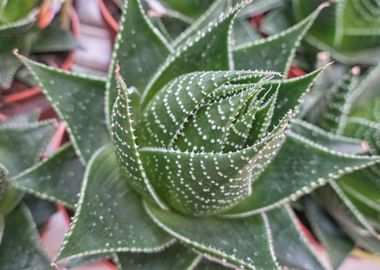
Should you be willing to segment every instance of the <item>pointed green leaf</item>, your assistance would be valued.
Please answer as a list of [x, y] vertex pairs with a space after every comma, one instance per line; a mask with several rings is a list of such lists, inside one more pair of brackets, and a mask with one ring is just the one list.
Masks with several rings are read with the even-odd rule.
[[185, 270], [190, 269], [194, 261], [198, 256], [197, 254], [190, 249], [185, 247], [179, 243], [175, 243], [162, 251], [158, 253], [147, 254], [139, 253], [117, 253], [118, 260], [119, 270], [127, 270], [131, 269], [136, 270], [169, 270], [167, 269]]
[[296, 218], [290, 207], [286, 205], [286, 207], [273, 210], [267, 213], [268, 220], [272, 233], [272, 242], [274, 247], [274, 251], [280, 263], [283, 267], [289, 267], [289, 269], [310, 270], [324, 269], [320, 262], [318, 260], [298, 227]]
[[356, 243], [358, 245], [368, 250], [377, 254], [380, 254], [380, 243], [377, 235], [374, 235], [370, 233], [364, 228], [362, 226], [355, 215], [353, 213], [341, 199], [337, 196], [336, 192], [330, 187], [326, 187], [317, 190], [316, 193], [318, 200], [324, 207], [328, 212], [338, 223], [343, 229]]
[[31, 36], [26, 37], [36, 19], [37, 11], [32, 9], [36, 6], [35, 1], [11, 1], [5, 1], [3, 7], [0, 11], [0, 64], [1, 62], [0, 71], [0, 86], [6, 89], [10, 87], [14, 76], [21, 64], [13, 54], [12, 56], [12, 51], [14, 48], [18, 48], [26, 53], [30, 51], [31, 42], [32, 42]]
[[[43, 150], [45, 149], [54, 132], [54, 122], [50, 121], [44, 121], [46, 122], [41, 122], [18, 124], [11, 123], [2, 125], [0, 128], [0, 162], [6, 167], [9, 172], [9, 176], [12, 177], [22, 172], [32, 166], [39, 161]], [[6, 214], [12, 211], [20, 201], [22, 199], [23, 193], [13, 187], [8, 185], [0, 201], [0, 213]]]
[[104, 147], [97, 151], [87, 166], [77, 210], [69, 232], [66, 237], [57, 259], [74, 258], [93, 254], [119, 252], [156, 252], [162, 249], [167, 245], [171, 243], [171, 237], [156, 226], [144, 212], [140, 197], [128, 186], [127, 181], [123, 177], [118, 166], [115, 154], [111, 147]]
[[292, 27], [284, 31], [265, 39], [262, 39], [252, 43], [244, 44], [233, 49], [233, 56], [236, 69], [246, 69], [271, 70], [280, 72], [284, 74], [287, 74], [295, 54], [296, 48], [321, 11], [319, 9]]
[[252, 133], [252, 130], [256, 128], [253, 124], [258, 110], [262, 102], [262, 98], [261, 100], [256, 101], [246, 113], [241, 115], [233, 124], [227, 136], [228, 137], [223, 145], [223, 152], [231, 152], [239, 150], [246, 148], [249, 144], [247, 143], [251, 133]]
[[237, 94], [208, 103], [203, 106], [188, 119], [188, 121], [181, 130], [174, 144], [176, 149], [181, 151], [220, 152], [225, 142], [231, 127], [238, 117], [241, 111], [254, 93], [251, 89], [247, 89]]
[[113, 107], [111, 119], [111, 130], [113, 141], [115, 147], [118, 160], [123, 172], [124, 173], [129, 184], [145, 199], [154, 201], [161, 207], [165, 208], [165, 205], [156, 193], [151, 183], [149, 178], [146, 174], [140, 158], [139, 147], [136, 142], [135, 131], [133, 127], [133, 120], [131, 104], [127, 88], [121, 77], [117, 76], [118, 84], [118, 94]]
[[240, 7], [238, 6], [215, 22], [209, 24], [206, 31], [199, 32], [196, 36], [187, 40], [185, 44], [168, 57], [152, 78], [144, 91], [142, 98], [142, 107], [145, 108], [152, 99], [164, 85], [174, 78], [184, 74], [196, 71], [229, 70], [232, 66], [232, 59], [230, 53], [230, 31], [232, 23]]
[[30, 60], [24, 57], [19, 56], [38, 81], [45, 94], [48, 98], [59, 115], [67, 124], [69, 134], [72, 142], [79, 155], [84, 162], [88, 161], [93, 153], [102, 146], [109, 142], [109, 136], [104, 119], [104, 112], [98, 108], [103, 108], [104, 102], [104, 81], [87, 77], [81, 76], [51, 68]]
[[213, 21], [217, 19], [218, 19], [219, 16], [225, 12], [228, 4], [228, 0], [216, 0], [204, 13], [183, 32], [173, 41], [173, 47], [178, 48], [187, 43], [185, 41], [193, 36], [195, 36], [198, 31], [204, 31], [207, 26]]
[[[306, 38], [309, 44], [322, 51], [327, 51], [331, 54], [333, 58], [343, 63], [350, 65], [361, 63], [370, 65], [377, 64], [379, 59], [379, 51], [377, 46], [380, 44], [379, 32], [376, 28], [378, 24], [377, 18], [379, 11], [378, 5], [372, 0], [356, 1], [358, 0], [346, 0], [332, 3], [331, 7], [320, 17], [310, 31], [310, 35]], [[310, 0], [308, 1], [293, 1], [293, 8], [294, 14], [297, 19], [303, 18], [304, 16], [324, 2], [321, 0]], [[361, 25], [362, 29], [354, 29], [345, 23], [345, 21], [354, 24]], [[370, 27], [371, 23], [374, 28]], [[352, 9], [353, 5], [356, 8]]]
[[269, 77], [275, 73], [254, 72], [246, 71], [220, 71], [218, 72], [196, 72], [183, 75], [175, 79], [166, 85], [157, 95], [148, 106], [140, 120], [137, 137], [141, 146], [172, 147], [175, 140], [183, 128], [187, 124], [189, 117], [197, 112], [201, 106], [211, 102], [216, 99], [240, 91], [245, 88], [239, 84], [239, 80], [247, 79], [245, 87], [253, 87], [261, 80], [265, 81]]
[[74, 205], [77, 201], [77, 196], [79, 192], [84, 173], [84, 167], [78, 159], [72, 146], [69, 144], [62, 147], [57, 153], [25, 171], [20, 175], [13, 179], [10, 183], [13, 187], [34, 195], [37, 197], [51, 201], [61, 203], [70, 208], [74, 208]]
[[[263, 87], [273, 92], [278, 91], [276, 106], [272, 119], [272, 126], [277, 124], [283, 116], [290, 110], [294, 110], [294, 113], [297, 113], [302, 100], [304, 96], [324, 69], [321, 68], [298, 78], [280, 81], [274, 81], [263, 85]], [[268, 95], [269, 97], [272, 95]]]
[[143, 148], [140, 150], [141, 158], [148, 176], [157, 192], [165, 201], [169, 205], [174, 209], [190, 215], [201, 215], [219, 212], [234, 205], [244, 198], [250, 195], [251, 191], [251, 183], [256, 180], [259, 174], [268, 166], [280, 147], [284, 137], [284, 130], [287, 125], [287, 119], [285, 119], [274, 132], [256, 144], [242, 150], [235, 152], [223, 153], [183, 152], [175, 150], [158, 148]]
[[108, 106], [107, 111], [111, 117], [112, 107], [117, 95], [114, 71], [117, 65], [120, 65], [121, 74], [126, 80], [128, 86], [136, 87], [141, 94], [148, 82], [155, 72], [160, 64], [162, 63], [172, 50], [169, 46], [167, 41], [163, 37], [158, 30], [157, 31], [146, 16], [141, 4], [141, 0], [125, 0], [124, 5], [123, 12], [120, 23], [120, 30], [116, 39], [107, 85], [107, 98]]
[[37, 122], [29, 124], [15, 125], [5, 125], [0, 127], [0, 162], [6, 167], [9, 172], [9, 176], [14, 176], [35, 164], [40, 160], [40, 156], [50, 140], [54, 132], [54, 121], [46, 121], [44, 122]]
[[[367, 167], [378, 161], [379, 157], [368, 157], [343, 154], [336, 152], [314, 142], [291, 131], [288, 131], [286, 141], [270, 165], [259, 177], [253, 184], [251, 195], [236, 206], [226, 212], [228, 216], [247, 216], [255, 213], [269, 210], [279, 206], [289, 201], [294, 201], [303, 195], [311, 192], [316, 188], [325, 184], [331, 179], [336, 179], [347, 173]], [[271, 193], [271, 197], [266, 195]]]
[[25, 206], [21, 205], [8, 215], [5, 224], [4, 235], [0, 245], [0, 269], [53, 269], [50, 265], [49, 260], [40, 246], [38, 233], [31, 216], [29, 212]]
[[247, 139], [247, 145], [251, 145], [256, 141], [261, 138], [265, 136], [271, 124], [277, 100], [278, 92], [276, 91], [274, 95], [263, 105], [258, 109], [255, 115], [255, 118], [252, 124], [253, 127]]
[[205, 218], [185, 216], [180, 214], [159, 209], [147, 203], [146, 209], [153, 220], [165, 231], [186, 244], [201, 252], [235, 265], [244, 267], [246, 269], [279, 269], [271, 244], [271, 234], [267, 218], [263, 215], [257, 215], [242, 219], [232, 219], [228, 220], [221, 218], [213, 217]]
[[355, 246], [354, 243], [347, 235], [329, 215], [323, 211], [323, 210], [315, 201], [308, 197], [304, 202], [307, 217], [311, 224], [311, 226], [318, 239], [326, 250], [333, 269], [337, 269], [346, 258], [351, 252]]

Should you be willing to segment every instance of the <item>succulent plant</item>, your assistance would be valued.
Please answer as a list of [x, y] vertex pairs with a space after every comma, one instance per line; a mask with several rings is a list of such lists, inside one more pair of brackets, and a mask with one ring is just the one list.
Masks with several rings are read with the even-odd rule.
[[[355, 243], [359, 246], [376, 254], [380, 254], [379, 235], [380, 222], [379, 215], [379, 165], [375, 164], [367, 168], [347, 174], [326, 186], [316, 191], [314, 195], [316, 203], [309, 199], [305, 202], [306, 208], [316, 232], [322, 242], [327, 246], [329, 251], [334, 251], [331, 260], [335, 269], [353, 249]], [[347, 153], [360, 152], [378, 156], [379, 152], [380, 124], [379, 126], [380, 115], [377, 107], [380, 101], [379, 88], [380, 65], [373, 67], [360, 76], [360, 69], [357, 65], [351, 69], [337, 64], [328, 68], [326, 73], [320, 78], [324, 83], [319, 83], [314, 90], [318, 93], [320, 97], [313, 107], [306, 115], [306, 119], [331, 133], [348, 138], [347, 142], [362, 142], [362, 149], [358, 149], [347, 147], [343, 150]], [[330, 233], [326, 231], [326, 225], [334, 228]]]
[[12, 49], [17, 48], [24, 54], [28, 54], [33, 53], [38, 54], [42, 53], [68, 51], [78, 48], [78, 44], [71, 35], [71, 34], [64, 30], [55, 22], [45, 29], [41, 29], [35, 26], [39, 11], [38, 9], [40, 1], [34, 0], [20, 0], [16, 1], [0, 1], [0, 60], [2, 64], [0, 68], [0, 86], [3, 88], [8, 88], [21, 64], [19, 60], [12, 54]]
[[[378, 1], [366, 0], [342, 0], [338, 1], [331, 1], [331, 8], [328, 10], [319, 18], [310, 31], [306, 40], [311, 44], [320, 50], [330, 52], [335, 59], [344, 63], [353, 64], [361, 63], [366, 64], [375, 64], [379, 61], [380, 51], [379, 47], [380, 43], [379, 21], [378, 17], [380, 13], [380, 5]], [[326, 1], [322, 0], [303, 1], [295, 0], [292, 3], [293, 14], [296, 20], [300, 20], [316, 7]]]
[[[0, 204], [1, 213], [6, 217], [4, 238], [0, 246], [0, 265], [5, 269], [18, 269], [20, 264], [14, 260], [27, 244], [37, 246], [31, 221], [24, 206], [19, 204], [23, 191], [76, 210], [73, 221], [56, 260], [114, 257], [120, 269], [215, 269], [219, 268], [276, 269], [283, 267], [302, 269], [324, 269], [301, 232], [290, 203], [346, 174], [366, 168], [379, 161], [378, 156], [361, 155], [355, 151], [347, 153], [345, 148], [362, 149], [360, 142], [329, 133], [296, 119], [303, 97], [323, 68], [296, 79], [285, 79], [299, 43], [321, 11], [322, 6], [292, 27], [276, 35], [257, 41], [240, 44], [233, 38], [234, 24], [250, 0], [229, 7], [229, 1], [216, 1], [183, 33], [169, 44], [147, 17], [139, 0], [127, 0], [124, 6], [108, 79], [95, 78], [54, 69], [17, 55], [35, 77], [62, 120], [66, 122], [71, 142], [55, 154], [34, 165], [42, 142], [52, 128], [51, 123], [27, 124], [14, 129], [5, 125], [0, 128], [1, 161], [9, 172], [4, 181], [8, 184]], [[33, 248], [33, 258], [41, 258], [32, 267], [45, 269], [46, 261], [38, 248]], [[17, 232], [18, 224], [29, 226], [28, 235], [19, 240]], [[77, 195], [81, 179], [83, 179], [78, 200]], [[31, 132], [34, 126], [36, 136], [28, 136]], [[18, 145], [21, 151], [14, 151], [13, 145]], [[15, 242], [23, 247], [14, 249]], [[225, 10], [222, 15], [214, 10]]]

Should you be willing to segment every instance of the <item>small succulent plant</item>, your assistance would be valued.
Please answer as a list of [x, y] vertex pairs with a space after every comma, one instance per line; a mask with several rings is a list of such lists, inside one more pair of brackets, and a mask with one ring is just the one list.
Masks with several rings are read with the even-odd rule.
[[[2, 179], [7, 185], [0, 203], [0, 212], [5, 219], [4, 237], [0, 246], [0, 266], [5, 269], [18, 269], [22, 263], [36, 269], [47, 269], [46, 259], [35, 241], [35, 232], [25, 206], [19, 203], [24, 192], [61, 204], [76, 211], [71, 226], [56, 260], [113, 257], [120, 269], [277, 269], [284, 267], [299, 269], [324, 269], [303, 237], [290, 204], [305, 195], [349, 173], [373, 166], [380, 158], [345, 149], [362, 149], [361, 143], [327, 132], [297, 119], [303, 97], [323, 69], [319, 69], [296, 79], [286, 79], [298, 45], [321, 11], [321, 6], [294, 26], [276, 35], [242, 44], [234, 34], [241, 13], [246, 8], [255, 9], [255, 4], [247, 1], [231, 6], [229, 1], [217, 0], [186, 30], [169, 43], [146, 16], [139, 0], [127, 0], [124, 5], [108, 79], [90, 77], [53, 69], [18, 55], [35, 77], [62, 120], [66, 122], [71, 142], [50, 157], [39, 162], [37, 157], [54, 127], [52, 123], [26, 123], [17, 127], [8, 123], [0, 128], [1, 160], [8, 172]], [[34, 259], [26, 262], [11, 260], [26, 251]], [[20, 240], [16, 227], [28, 227]], [[20, 151], [13, 150], [15, 144]]]
[[21, 65], [20, 61], [12, 54], [12, 49], [17, 48], [24, 54], [28, 55], [31, 53], [37, 54], [54, 52], [69, 51], [78, 48], [78, 44], [74, 39], [69, 32], [65, 31], [55, 22], [45, 29], [40, 29], [36, 24], [39, 12], [39, 1], [35, 0], [19, 0], [15, 1], [0, 1], [0, 60], [2, 64], [0, 68], [0, 87], [5, 88], [9, 87], [17, 71]]
[[[316, 22], [310, 31], [306, 40], [311, 44], [320, 50], [330, 52], [335, 59], [344, 63], [353, 64], [361, 63], [366, 64], [376, 64], [379, 60], [379, 53], [380, 37], [378, 16], [380, 13], [380, 5], [378, 1], [366, 0], [342, 0], [338, 1], [331, 1], [331, 8], [324, 13]], [[322, 0], [301, 1], [295, 0], [292, 3], [293, 16], [298, 20], [300, 20], [316, 7], [326, 1]]]
[[[379, 165], [375, 164], [367, 168], [347, 174], [326, 186], [316, 191], [313, 195], [317, 202], [313, 202], [309, 199], [304, 203], [316, 232], [322, 242], [333, 255], [331, 259], [333, 267], [336, 268], [352, 250], [355, 243], [376, 254], [380, 253], [379, 236], [378, 232], [380, 227], [379, 212]], [[314, 89], [315, 95], [320, 97], [313, 107], [305, 116], [308, 121], [337, 136], [346, 136], [347, 143], [354, 143], [362, 142], [362, 149], [346, 147], [342, 150], [348, 153], [360, 152], [378, 156], [379, 152], [380, 124], [379, 126], [380, 115], [377, 107], [380, 101], [379, 90], [379, 82], [380, 66], [374, 66], [360, 76], [360, 69], [357, 65], [350, 70], [343, 66], [337, 64], [328, 68], [326, 73], [320, 77], [321, 81]], [[326, 231], [326, 224], [335, 230]], [[326, 215], [321, 207], [328, 211], [331, 217]], [[330, 219], [335, 218], [335, 222]]]

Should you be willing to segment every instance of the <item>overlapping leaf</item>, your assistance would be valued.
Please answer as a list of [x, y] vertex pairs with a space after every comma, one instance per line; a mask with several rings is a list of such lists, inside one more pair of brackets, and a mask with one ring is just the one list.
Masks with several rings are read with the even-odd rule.
[[323, 245], [326, 250], [333, 268], [336, 270], [345, 259], [350, 254], [354, 247], [354, 243], [340, 227], [336, 223], [315, 201], [310, 198], [304, 200], [305, 209], [308, 219], [315, 234], [317, 235], [318, 239]]
[[271, 244], [271, 234], [268, 228], [267, 218], [261, 215], [257, 215], [242, 219], [233, 219], [226, 221], [226, 219], [214, 217], [204, 218], [186, 216], [173, 212], [162, 210], [152, 205], [146, 205], [146, 209], [154, 221], [165, 231], [186, 244], [201, 252], [232, 264], [244, 267], [246, 269], [279, 269]]
[[274, 251], [279, 261], [280, 265], [292, 269], [315, 270], [319, 269], [322, 270], [324, 269], [311, 248], [302, 234], [296, 223], [297, 221], [289, 206], [272, 210], [267, 213], [268, 220], [272, 233], [272, 242], [274, 247]]
[[251, 184], [258, 176], [271, 162], [282, 142], [284, 137], [284, 130], [287, 125], [288, 120], [286, 117], [273, 133], [266, 137], [261, 141], [254, 145], [236, 152], [224, 153], [183, 152], [175, 150], [169, 150], [158, 148], [142, 148], [140, 151], [142, 163], [144, 164], [146, 173], [157, 192], [165, 201], [170, 206], [178, 211], [192, 215], [207, 214], [214, 213], [230, 207], [251, 194]]
[[142, 98], [142, 108], [145, 108], [152, 99], [163, 86], [171, 80], [186, 73], [197, 71], [224, 70], [231, 69], [232, 61], [229, 51], [230, 39], [230, 33], [231, 25], [240, 6], [236, 6], [233, 10], [224, 15], [215, 22], [209, 24], [206, 31], [201, 31], [194, 37], [192, 37], [182, 46], [167, 58], [152, 78], [144, 91]]
[[9, 172], [9, 176], [14, 176], [38, 162], [43, 151], [54, 132], [54, 122], [48, 121], [44, 122], [19, 125], [9, 125], [0, 127], [0, 162], [6, 167]]
[[143, 198], [154, 201], [162, 207], [166, 207], [164, 204], [156, 193], [149, 179], [146, 174], [140, 158], [139, 148], [136, 142], [135, 132], [133, 126], [133, 120], [131, 104], [125, 83], [120, 76], [117, 77], [119, 90], [112, 112], [111, 121], [111, 132], [119, 163], [128, 182]]
[[241, 45], [233, 49], [233, 56], [235, 64], [235, 68], [240, 69], [248, 69], [271, 70], [280, 72], [286, 75], [295, 54], [295, 51], [301, 40], [313, 23], [320, 11], [318, 8], [315, 12], [291, 28], [276, 35], [247, 44]]
[[78, 198], [77, 196], [79, 192], [84, 173], [84, 167], [78, 159], [71, 144], [62, 147], [57, 153], [19, 175], [11, 181], [11, 185], [16, 188], [34, 195], [43, 199], [46, 199], [55, 202], [59, 202], [72, 209]]
[[174, 143], [176, 149], [181, 151], [220, 152], [224, 145], [231, 128], [235, 121], [237, 120], [243, 109], [251, 98], [257, 94], [254, 88], [243, 89], [241, 92], [231, 96], [213, 101], [204, 105], [188, 119], [188, 122], [183, 126]]
[[[40, 160], [40, 156], [47, 145], [53, 134], [54, 130], [54, 122], [48, 121], [44, 122], [24, 123], [19, 123], [17, 118], [0, 126], [0, 161], [5, 167], [9, 173], [9, 177], [13, 177], [32, 166]], [[20, 201], [23, 195], [23, 193], [8, 184], [7, 187], [0, 201], [0, 213], [9, 213]]]
[[188, 119], [191, 115], [195, 114], [202, 105], [205, 105], [213, 100], [238, 91], [245, 89], [240, 86], [227, 86], [245, 78], [249, 81], [246, 87], [254, 86], [260, 79], [264, 79], [268, 76], [274, 75], [274, 73], [239, 71], [221, 71], [217, 72], [196, 72], [183, 75], [175, 79], [168, 84], [159, 92], [146, 109], [139, 124], [138, 134], [139, 144], [143, 146], [170, 147], [184, 126], [189, 121]]
[[53, 269], [50, 264], [49, 260], [40, 245], [38, 233], [31, 216], [25, 206], [19, 205], [12, 213], [8, 215], [5, 222], [4, 235], [0, 245], [0, 265], [1, 269]]
[[110, 141], [104, 118], [104, 112], [98, 109], [103, 107], [104, 103], [104, 81], [97, 79], [81, 76], [61, 71], [39, 64], [21, 56], [20, 58], [34, 75], [38, 81], [44, 92], [62, 119], [67, 123], [68, 129], [72, 142], [80, 157], [86, 163], [95, 151]]
[[[304, 137], [289, 131], [285, 142], [278, 154], [272, 162], [270, 167], [261, 174], [257, 181], [254, 182], [251, 195], [236, 206], [225, 213], [230, 216], [245, 216], [270, 209], [280, 205], [288, 201], [294, 200], [320, 186], [326, 184], [329, 179], [336, 179], [345, 174], [371, 165], [378, 161], [379, 157], [366, 157], [342, 154], [332, 151], [325, 147], [317, 144]], [[269, 192], [272, 196], [266, 196]]]
[[178, 48], [182, 45], [186, 44], [186, 40], [190, 38], [192, 37], [190, 36], [196, 35], [197, 31], [201, 31], [206, 29], [208, 25], [208, 24], [217, 19], [225, 11], [227, 7], [228, 1], [224, 0], [216, 0], [211, 6], [193, 23], [173, 41], [173, 47]]
[[123, 252], [156, 252], [161, 250], [167, 245], [171, 243], [171, 237], [156, 226], [144, 212], [140, 197], [129, 187], [121, 172], [116, 159], [115, 153], [111, 147], [104, 147], [98, 150], [87, 166], [78, 208], [75, 215], [70, 231], [67, 235], [59, 254], [58, 259], [73, 258], [89, 255], [102, 253]]
[[[330, 52], [334, 58], [344, 63], [351, 64], [363, 63], [368, 64], [377, 64], [379, 57], [379, 51], [377, 46], [380, 44], [379, 30], [376, 30], [378, 25], [377, 14], [379, 11], [379, 7], [373, 0], [343, 0], [332, 4], [330, 8], [318, 19], [310, 31], [310, 35], [306, 38], [308, 42], [320, 50]], [[326, 1], [320, 0], [312, 0], [308, 1], [292, 1], [294, 16], [298, 21]]]
[[2, 4], [0, 18], [0, 38], [1, 42], [0, 49], [0, 58], [1, 62], [0, 73], [0, 85], [5, 88], [9, 87], [12, 81], [14, 75], [21, 64], [11, 53], [12, 49], [17, 48], [21, 49], [27, 52], [30, 50], [30, 41], [22, 38], [31, 27], [36, 18], [36, 12], [32, 10], [36, 6], [36, 1], [25, 1], [19, 2], [16, 6], [14, 1], [4, 2]]
[[[351, 238], [359, 245], [375, 253], [380, 254], [380, 244], [377, 236], [369, 232], [364, 228], [359, 220], [337, 195], [335, 191], [331, 188], [324, 188], [317, 191], [316, 194], [319, 200], [328, 212], [338, 223]], [[326, 203], [328, 200], [328, 208]]]
[[277, 124], [283, 116], [285, 114], [290, 110], [294, 110], [294, 113], [297, 113], [304, 96], [324, 69], [325, 68], [321, 68], [303, 76], [298, 78], [280, 81], [273, 81], [264, 85], [265, 88], [273, 92], [278, 91], [277, 101], [275, 110], [273, 113], [272, 122], [272, 126]]
[[111, 117], [111, 110], [117, 95], [114, 71], [116, 65], [120, 65], [121, 74], [126, 80], [129, 87], [136, 87], [141, 94], [149, 80], [153, 75], [159, 66], [169, 54], [172, 50], [167, 42], [146, 17], [141, 6], [140, 0], [127, 0], [124, 4], [123, 12], [120, 23], [121, 28], [116, 41], [112, 59], [107, 87], [107, 94], [108, 106], [107, 111]]

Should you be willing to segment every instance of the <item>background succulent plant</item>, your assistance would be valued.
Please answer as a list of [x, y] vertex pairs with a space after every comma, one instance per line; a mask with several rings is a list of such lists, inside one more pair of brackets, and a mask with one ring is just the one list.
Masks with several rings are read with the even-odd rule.
[[[321, 241], [326, 243], [330, 250], [338, 250], [339, 254], [334, 254], [331, 259], [334, 267], [338, 267], [343, 260], [352, 250], [355, 242], [359, 245], [375, 253], [379, 253], [378, 236], [379, 221], [378, 216], [378, 186], [379, 172], [378, 165], [374, 165], [365, 169], [350, 173], [329, 184], [329, 186], [320, 189], [314, 194], [317, 204], [309, 199], [305, 201], [306, 209], [310, 209], [308, 212]], [[338, 135], [343, 135], [363, 142], [363, 151], [375, 156], [378, 152], [378, 144], [379, 132], [377, 104], [379, 99], [378, 89], [378, 82], [379, 66], [373, 67], [360, 76], [360, 68], [357, 66], [350, 69], [341, 65], [336, 65], [328, 68], [329, 72], [324, 74], [322, 79], [324, 83], [317, 84], [315, 96], [319, 96], [318, 102], [314, 103], [314, 108], [306, 114], [306, 119], [316, 124], [325, 130]], [[333, 235], [326, 236], [327, 232], [319, 227], [324, 227], [320, 220], [324, 221], [336, 229]], [[345, 233], [340, 230], [337, 226], [319, 207], [323, 206]], [[357, 151], [347, 147], [345, 151]], [[330, 241], [335, 238], [339, 240]]]
[[[5, 218], [4, 235], [0, 247], [0, 265], [5, 269], [29, 268], [48, 269], [48, 262], [35, 237], [36, 233], [26, 207], [19, 203], [25, 192], [53, 202], [58, 202], [75, 211], [74, 219], [56, 260], [113, 257], [120, 269], [215, 269], [219, 268], [274, 269], [285, 267], [300, 269], [323, 269], [301, 232], [290, 204], [317, 189], [319, 194], [340, 184], [335, 180], [372, 168], [379, 159], [377, 155], [364, 155], [361, 140], [349, 139], [337, 133], [332, 122], [328, 132], [296, 118], [309, 114], [300, 105], [304, 95], [324, 68], [294, 79], [286, 79], [298, 45], [321, 11], [321, 6], [298, 23], [278, 34], [256, 41], [243, 41], [234, 34], [240, 29], [246, 9], [263, 8], [252, 3], [238, 2], [235, 6], [229, 1], [220, 0], [213, 3], [189, 28], [169, 42], [146, 16], [139, 0], [127, 0], [124, 5], [108, 79], [85, 76], [51, 68], [17, 55], [33, 74], [62, 120], [66, 122], [71, 142], [49, 157], [38, 163], [38, 158], [55, 125], [50, 122], [36, 123], [32, 116], [18, 121], [18, 125], [6, 122], [0, 129], [1, 161], [4, 165], [1, 181], [7, 185], [0, 202], [1, 217]], [[311, 199], [304, 202], [310, 213], [325, 214]], [[321, 116], [316, 116], [316, 124], [326, 128]], [[21, 236], [17, 230], [26, 227]], [[11, 259], [21, 256], [25, 261]], [[15, 144], [21, 151], [14, 151]], [[355, 238], [361, 245], [363, 240]], [[345, 119], [348, 111], [345, 106]]]
[[[343, 0], [341, 1], [332, 1], [331, 8], [324, 13], [317, 21], [314, 25], [306, 39], [308, 42], [320, 50], [330, 52], [333, 58], [345, 63], [352, 64], [362, 63], [365, 64], [376, 64], [379, 59], [379, 46], [380, 38], [378, 17], [380, 10], [379, 2], [370, 0]], [[325, 1], [321, 0], [305, 1], [293, 0], [291, 9], [294, 17], [298, 20], [303, 18], [316, 7]]]
[[0, 70], [0, 86], [3, 88], [9, 88], [14, 76], [21, 65], [20, 61], [12, 54], [12, 49], [17, 48], [24, 54], [28, 55], [32, 53], [36, 54], [69, 51], [78, 48], [78, 44], [69, 32], [61, 28], [57, 20], [52, 23], [48, 28], [41, 29], [36, 25], [38, 17], [40, 1], [34, 0], [20, 0], [16, 1], [0, 1], [0, 60], [2, 64]]

